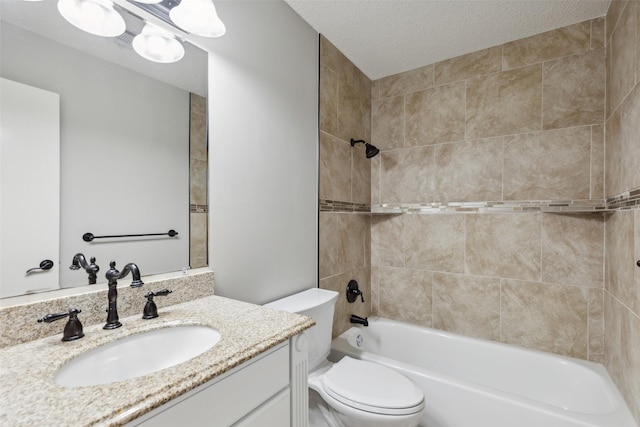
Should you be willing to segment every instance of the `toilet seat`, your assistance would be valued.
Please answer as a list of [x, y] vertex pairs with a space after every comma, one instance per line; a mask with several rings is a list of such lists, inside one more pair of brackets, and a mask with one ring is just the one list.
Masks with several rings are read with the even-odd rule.
[[330, 368], [322, 377], [320, 382], [326, 394], [340, 403], [359, 410], [382, 415], [408, 415], [418, 413], [424, 409], [424, 396], [422, 390], [411, 381], [399, 373], [387, 367], [367, 361], [357, 360], [346, 356]]

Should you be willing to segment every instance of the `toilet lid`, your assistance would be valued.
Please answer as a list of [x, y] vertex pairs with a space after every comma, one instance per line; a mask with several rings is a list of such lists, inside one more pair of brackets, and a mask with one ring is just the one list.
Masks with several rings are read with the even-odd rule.
[[324, 387], [329, 395], [342, 403], [352, 407], [374, 413], [394, 415], [400, 415], [416, 413], [424, 408], [424, 396], [422, 390], [415, 385], [412, 381], [399, 373], [385, 366], [366, 361], [353, 359], [347, 356], [332, 366], [324, 376]]

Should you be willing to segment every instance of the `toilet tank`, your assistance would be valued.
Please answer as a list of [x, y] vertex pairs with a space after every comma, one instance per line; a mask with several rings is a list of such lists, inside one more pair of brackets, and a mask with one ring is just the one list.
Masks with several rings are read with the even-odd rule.
[[308, 349], [309, 371], [313, 370], [328, 357], [331, 346], [333, 317], [336, 301], [338, 296], [338, 292], [316, 288], [312, 288], [302, 292], [265, 304], [265, 306], [273, 309], [305, 315], [314, 319], [316, 325], [304, 332], [308, 340]]

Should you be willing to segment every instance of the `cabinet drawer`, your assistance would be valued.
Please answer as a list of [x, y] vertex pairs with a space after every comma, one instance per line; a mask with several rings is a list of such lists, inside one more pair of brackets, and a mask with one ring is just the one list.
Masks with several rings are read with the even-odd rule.
[[165, 407], [157, 408], [160, 412], [140, 425], [153, 427], [198, 425], [229, 426], [236, 422], [282, 390], [288, 387], [289, 379], [289, 345], [284, 345], [264, 356], [249, 361], [230, 372], [222, 378], [203, 385], [181, 399], [175, 399], [176, 403], [169, 402]]

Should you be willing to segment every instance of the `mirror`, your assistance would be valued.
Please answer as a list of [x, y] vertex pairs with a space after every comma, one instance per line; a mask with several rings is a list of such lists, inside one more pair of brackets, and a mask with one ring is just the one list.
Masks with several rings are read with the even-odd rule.
[[[207, 224], [207, 131], [206, 127], [207, 53], [184, 40], [185, 55], [180, 61], [170, 64], [158, 64], [139, 57], [131, 47], [132, 37], [141, 31], [144, 23], [139, 17], [118, 6], [118, 11], [125, 19], [128, 29], [122, 36], [109, 38], [92, 35], [75, 28], [59, 15], [56, 1], [3, 0], [0, 4], [1, 58], [0, 77], [58, 94], [60, 102], [60, 173], [60, 190], [59, 253], [50, 257], [59, 268], [59, 274], [49, 276], [50, 289], [89, 285], [85, 270], [69, 270], [75, 253], [83, 253], [87, 259], [94, 256], [100, 268], [98, 283], [105, 282], [104, 275], [113, 259], [120, 268], [130, 261], [138, 264], [143, 276], [206, 266]], [[81, 238], [86, 233], [102, 236], [166, 233], [173, 229], [179, 233], [176, 237], [159, 236], [96, 239], [88, 243]], [[41, 259], [25, 260], [25, 265], [37, 266]], [[19, 245], [37, 245], [37, 242], [18, 242]], [[22, 177], [14, 179], [18, 186]]]

